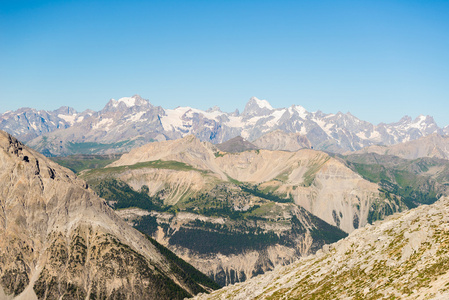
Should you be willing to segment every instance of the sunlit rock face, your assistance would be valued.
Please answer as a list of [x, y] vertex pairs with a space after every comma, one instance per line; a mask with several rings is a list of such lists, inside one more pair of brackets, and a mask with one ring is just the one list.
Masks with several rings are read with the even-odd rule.
[[59, 299], [112, 298], [181, 299], [208, 289], [207, 283], [202, 287], [180, 269], [173, 271], [173, 262], [167, 259], [150, 240], [127, 224], [100, 198], [70, 171], [54, 163], [35, 151], [28, 148], [7, 133], [0, 130], [0, 296], [7, 299], [17, 296], [23, 299]]

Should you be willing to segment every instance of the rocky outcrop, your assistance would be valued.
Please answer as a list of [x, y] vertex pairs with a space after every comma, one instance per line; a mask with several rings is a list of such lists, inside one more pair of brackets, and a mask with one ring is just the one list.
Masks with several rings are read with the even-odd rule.
[[200, 295], [194, 299], [356, 299], [388, 299], [392, 298], [407, 299], [447, 299], [449, 295], [448, 281], [449, 277], [447, 270], [449, 266], [448, 254], [449, 234], [449, 198], [444, 198], [429, 206], [424, 205], [412, 210], [400, 214], [396, 214], [383, 221], [356, 230], [346, 238], [334, 244], [326, 246], [315, 254], [301, 259], [290, 265], [277, 268], [273, 271], [238, 284], [224, 288], [210, 295]]
[[[128, 226], [105, 202], [89, 189], [86, 183], [78, 178], [70, 171], [54, 163], [35, 151], [28, 148], [6, 133], [0, 132], [0, 295], [10, 297], [17, 296], [23, 299], [63, 299], [98, 298], [106, 299], [129, 298], [184, 298], [215, 286], [201, 273], [188, 269], [178, 261], [169, 259], [170, 255], [160, 250], [153, 242], [137, 231]], [[193, 280], [191, 276], [205, 279], [200, 281]]]

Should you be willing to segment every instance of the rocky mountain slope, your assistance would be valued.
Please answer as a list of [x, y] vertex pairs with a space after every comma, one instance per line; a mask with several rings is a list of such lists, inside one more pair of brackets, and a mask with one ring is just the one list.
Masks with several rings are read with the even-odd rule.
[[5, 132], [0, 132], [0, 299], [11, 299], [15, 296], [19, 299], [121, 299], [129, 298], [182, 299], [200, 292], [216, 288], [216, 284], [195, 269], [178, 258], [165, 248], [130, 227], [100, 198], [69, 170], [60, 166], [22, 144]]
[[223, 285], [244, 280], [317, 250], [325, 243], [337, 240], [345, 235], [342, 231], [350, 232], [384, 216], [408, 208], [399, 195], [382, 190], [378, 184], [365, 179], [350, 169], [345, 163], [322, 152], [310, 149], [303, 149], [296, 152], [261, 150], [252, 150], [236, 153], [220, 152], [214, 145], [201, 141], [192, 135], [181, 139], [148, 144], [132, 150], [107, 167], [83, 172], [82, 176], [103, 197], [132, 225], [148, 234], [218, 282]]
[[449, 159], [449, 136], [447, 135], [442, 136], [438, 134], [433, 134], [411, 141], [388, 146], [370, 146], [355, 152], [355, 154], [370, 153], [374, 153], [382, 155], [392, 155], [407, 159], [415, 159], [425, 157], [431, 157], [445, 159]]
[[[48, 156], [80, 153], [89, 154], [111, 153], [123, 152], [152, 141], [170, 140], [184, 137], [190, 134], [197, 136], [202, 141], [207, 141], [215, 144], [224, 142], [239, 135], [249, 141], [254, 141], [265, 134], [278, 130], [289, 133], [297, 133], [307, 138], [315, 149], [341, 153], [341, 152], [358, 150], [371, 145], [389, 145], [412, 140], [435, 133], [442, 134], [449, 134], [449, 127], [439, 128], [431, 116], [420, 116], [414, 120], [407, 116], [396, 123], [375, 125], [357, 118], [349, 113], [326, 114], [320, 111], [310, 112], [297, 104], [287, 108], [274, 108], [265, 100], [260, 100], [254, 97], [249, 100], [243, 112], [226, 113], [215, 107], [205, 111], [189, 107], [179, 107], [175, 109], [167, 109], [152, 105], [138, 95], [110, 101], [101, 111], [95, 112], [77, 113], [73, 111], [66, 115], [61, 113], [39, 112], [29, 109], [24, 109], [0, 115], [0, 128], [12, 134], [19, 135], [23, 141], [29, 141], [29, 145]], [[26, 117], [22, 111], [27, 111]], [[54, 119], [55, 114], [60, 119]], [[37, 135], [43, 135], [32, 140]], [[49, 125], [54, 123], [58, 126]]]
[[216, 144], [216, 146], [220, 151], [232, 153], [240, 152], [259, 149], [258, 147], [239, 136], [236, 137], [231, 139], [225, 142], [218, 144]]
[[334, 244], [325, 247], [314, 255], [305, 257], [290, 265], [277, 268], [273, 271], [244, 282], [224, 288], [210, 295], [200, 295], [195, 299], [447, 299], [449, 295], [449, 275], [447, 271], [449, 267], [448, 253], [449, 249], [449, 198], [443, 198], [434, 204], [428, 206], [424, 205], [409, 211], [393, 215], [384, 220], [357, 230], [344, 239]]
[[27, 142], [41, 135], [52, 132], [58, 129], [63, 129], [68, 128], [75, 124], [80, 122], [85, 118], [89, 116], [95, 112], [87, 110], [87, 111], [80, 113], [76, 112], [73, 108], [67, 107], [62, 107], [53, 111], [38, 110], [31, 108], [21, 108], [16, 111], [8, 111], [0, 115], [0, 129], [8, 132], [16, 137], [23, 142]]
[[297, 151], [304, 148], [312, 148], [312, 145], [305, 135], [304, 136], [298, 133], [288, 133], [278, 129], [278, 130], [273, 131], [266, 134], [253, 141], [253, 144], [259, 148], [259, 149], [274, 150]]

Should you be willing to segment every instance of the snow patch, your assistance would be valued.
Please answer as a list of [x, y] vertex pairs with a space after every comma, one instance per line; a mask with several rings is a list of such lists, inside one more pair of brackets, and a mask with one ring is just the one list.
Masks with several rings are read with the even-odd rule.
[[269, 116], [273, 117], [273, 118], [266, 122], [266, 125], [271, 127], [276, 125], [278, 124], [280, 119], [282, 116], [286, 111], [286, 109], [282, 109], [280, 110], [276, 110]]
[[177, 128], [183, 127], [185, 123], [188, 123], [186, 121], [182, 120], [182, 116], [191, 108], [188, 107], [179, 107], [175, 109], [166, 109], [165, 111], [166, 115], [161, 117], [161, 122], [164, 129], [165, 130], [169, 131], [170, 130], [174, 130]]
[[225, 122], [224, 124], [229, 127], [236, 127], [243, 128], [245, 125], [244, 121], [243, 123], [242, 121], [242, 117], [238, 116], [229, 116], [229, 121]]
[[117, 104], [121, 102], [125, 104], [127, 107], [131, 107], [135, 105], [135, 103], [136, 99], [131, 97], [122, 97], [124, 98], [120, 98], [117, 102]]
[[76, 122], [75, 121], [77, 115], [76, 114], [72, 115], [66, 115], [60, 114], [57, 116], [61, 119], [62, 119], [71, 125], [72, 125]]
[[106, 131], [107, 129], [108, 131], [113, 122], [113, 119], [108, 118], [104, 118], [106, 119], [103, 119], [92, 127], [93, 130], [102, 129]]
[[261, 108], [266, 108], [270, 110], [273, 110], [273, 108], [267, 100], [261, 100], [255, 97], [253, 97], [254, 102]]
[[139, 112], [133, 115], [131, 115], [131, 116], [128, 120], [131, 122], [135, 122], [139, 120], [141, 119], [139, 118], [143, 117], [141, 116], [145, 114], [145, 112]]
[[307, 111], [304, 107], [297, 105], [293, 107], [295, 108], [294, 109], [297, 113], [298, 111], [299, 116], [303, 119], [306, 119], [307, 115]]
[[419, 115], [421, 116], [418, 116], [417, 120], [411, 124], [410, 123], [410, 127], [420, 129], [418, 130], [422, 130], [421, 131], [426, 129], [427, 125], [426, 121], [427, 117], [423, 115]]
[[218, 110], [212, 111], [208, 111], [208, 112], [193, 108], [189, 107], [179, 107], [174, 109], [166, 109], [165, 111], [166, 115], [161, 117], [161, 121], [164, 128], [164, 130], [172, 130], [176, 128], [179, 128], [191, 125], [191, 121], [187, 120], [183, 120], [183, 117], [188, 118], [192, 118], [195, 113], [199, 114], [206, 118], [210, 120], [219, 121], [218, 118], [219, 117], [227, 114]]
[[330, 129], [333, 125], [333, 123], [326, 123], [325, 121], [318, 119], [313, 119], [314, 122], [323, 129], [324, 132], [330, 137], [331, 137], [331, 131]]
[[253, 126], [261, 119], [266, 119], [270, 116], [266, 117], [268, 116], [255, 116], [257, 117], [253, 117], [246, 121], [246, 123], [244, 123], [245, 127], [249, 126]]

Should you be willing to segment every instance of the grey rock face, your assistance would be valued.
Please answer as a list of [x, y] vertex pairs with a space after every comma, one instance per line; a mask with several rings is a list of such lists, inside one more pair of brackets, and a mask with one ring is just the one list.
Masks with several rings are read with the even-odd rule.
[[4, 130], [9, 133], [15, 135], [21, 141], [26, 142], [41, 135], [60, 129], [68, 128], [77, 122], [81, 121], [84, 117], [91, 112], [87, 111], [80, 113], [76, 112], [73, 108], [67, 107], [62, 107], [53, 111], [46, 111], [29, 108], [21, 108], [14, 112], [10, 111], [0, 115], [0, 129]]
[[236, 137], [231, 139], [223, 143], [219, 144], [216, 145], [217, 148], [222, 151], [230, 153], [234, 153], [258, 149], [258, 147], [239, 136]]

